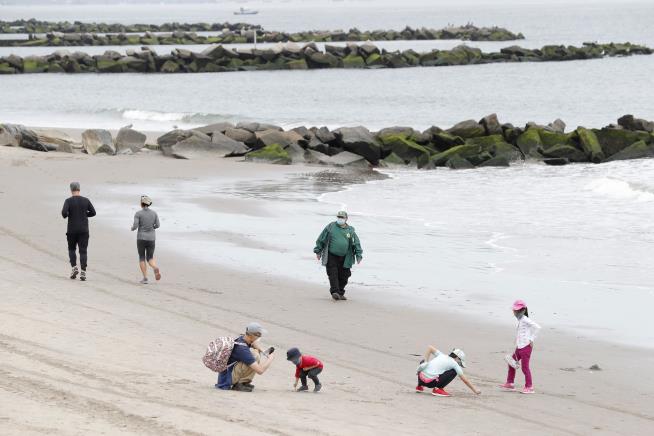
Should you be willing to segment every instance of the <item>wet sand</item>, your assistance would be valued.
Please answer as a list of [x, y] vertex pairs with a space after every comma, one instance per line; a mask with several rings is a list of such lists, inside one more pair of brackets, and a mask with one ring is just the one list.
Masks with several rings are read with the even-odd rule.
[[[0, 427], [5, 434], [289, 434], [521, 434], [556, 435], [617, 434], [651, 434], [654, 428], [652, 404], [654, 351], [579, 339], [544, 326], [531, 360], [537, 394], [528, 396], [496, 390], [506, 373], [503, 355], [510, 351], [515, 330], [485, 323], [483, 319], [450, 314], [445, 303], [436, 313], [356, 299], [358, 293], [374, 293], [374, 289], [349, 288], [349, 302], [332, 302], [324, 287], [257, 273], [234, 271], [188, 260], [167, 247], [164, 228], [158, 233], [157, 254], [164, 275], [161, 282], [140, 286], [134, 236], [127, 221], [122, 233], [103, 217], [103, 203], [113, 201], [104, 186], [120, 183], [160, 186], [203, 177], [234, 179], [280, 178], [317, 169], [247, 164], [227, 160], [181, 161], [150, 155], [112, 157], [42, 153], [5, 147], [0, 148], [0, 275], [0, 313]], [[254, 379], [254, 394], [214, 390], [215, 376], [200, 361], [209, 340], [216, 336], [237, 334], [253, 319], [269, 330], [263, 344], [277, 346], [277, 359], [267, 373]], [[72, 179], [81, 180], [83, 193], [93, 200], [99, 215], [92, 219], [89, 255], [89, 282], [69, 280], [64, 222], [59, 213]], [[484, 392], [476, 397], [457, 379], [449, 387], [452, 399], [414, 393], [416, 364], [428, 343], [445, 350], [458, 346], [467, 352], [470, 379]], [[293, 345], [324, 360], [323, 391], [319, 394], [291, 392], [293, 368], [285, 359], [285, 350]], [[256, 205], [225, 204], [226, 210], [258, 211]], [[602, 371], [587, 370], [596, 363]]]

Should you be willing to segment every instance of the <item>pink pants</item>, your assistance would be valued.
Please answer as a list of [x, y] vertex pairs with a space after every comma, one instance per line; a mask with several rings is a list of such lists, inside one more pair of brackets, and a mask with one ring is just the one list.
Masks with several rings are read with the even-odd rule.
[[[525, 378], [525, 387], [529, 388], [532, 387], [532, 378], [529, 364], [532, 350], [532, 346], [530, 345], [520, 349], [516, 349], [512, 357], [517, 361], [521, 361], [521, 369], [524, 374]], [[507, 383], [513, 384], [515, 379], [516, 370], [509, 365], [508, 370]]]

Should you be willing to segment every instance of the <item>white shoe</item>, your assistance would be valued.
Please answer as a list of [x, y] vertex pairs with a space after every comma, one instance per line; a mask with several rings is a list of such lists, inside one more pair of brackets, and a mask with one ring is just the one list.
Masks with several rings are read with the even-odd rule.
[[148, 284], [149, 282], [147, 278], [144, 278], [138, 283], [143, 284]]
[[505, 357], [505, 360], [509, 366], [515, 369], [519, 369], [520, 365], [519, 361], [516, 361], [512, 356], [507, 354]]

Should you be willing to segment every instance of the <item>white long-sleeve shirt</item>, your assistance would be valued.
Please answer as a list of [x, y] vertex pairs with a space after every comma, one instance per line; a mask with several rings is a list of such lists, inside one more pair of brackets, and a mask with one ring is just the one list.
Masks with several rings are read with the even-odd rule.
[[538, 332], [541, 328], [537, 323], [532, 320], [527, 316], [523, 316], [518, 320], [517, 329], [516, 345], [518, 349], [526, 347], [535, 340]]

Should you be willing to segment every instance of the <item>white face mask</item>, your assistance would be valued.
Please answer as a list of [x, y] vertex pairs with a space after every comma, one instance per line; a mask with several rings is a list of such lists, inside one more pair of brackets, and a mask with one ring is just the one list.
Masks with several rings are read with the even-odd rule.
[[345, 224], [346, 223], [346, 219], [342, 218], [337, 218], [337, 221], [336, 219], [337, 224], [341, 226]]

